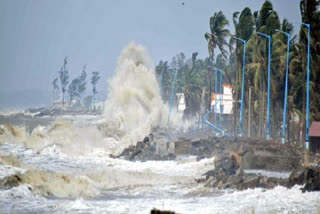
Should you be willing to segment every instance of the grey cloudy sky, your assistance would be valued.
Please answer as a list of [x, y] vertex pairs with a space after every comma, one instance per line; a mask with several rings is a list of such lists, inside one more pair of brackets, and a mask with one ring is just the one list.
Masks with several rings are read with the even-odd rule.
[[[83, 65], [87, 63], [87, 71], [100, 70], [102, 78], [98, 86], [101, 96], [106, 93], [106, 80], [112, 76], [115, 68], [117, 58], [122, 48], [132, 41], [145, 45], [156, 64], [161, 59], [168, 60], [178, 53], [183, 52], [189, 56], [193, 51], [199, 51], [199, 57], [205, 57], [207, 53], [207, 45], [203, 34], [209, 30], [208, 22], [209, 18], [215, 12], [222, 10], [231, 22], [229, 27], [233, 31], [231, 18], [233, 12], [240, 11], [247, 6], [254, 11], [260, 8], [264, 0], [127, 0], [19, 0], [0, 0], [0, 70], [1, 74], [0, 83], [0, 107], [7, 106], [29, 106], [33, 104], [46, 104], [51, 101], [52, 93], [51, 81], [56, 77], [66, 55], [69, 59], [69, 71], [72, 78], [80, 73]], [[286, 18], [293, 23], [300, 19], [299, 0], [272, 0], [274, 7], [278, 12], [281, 19]]]

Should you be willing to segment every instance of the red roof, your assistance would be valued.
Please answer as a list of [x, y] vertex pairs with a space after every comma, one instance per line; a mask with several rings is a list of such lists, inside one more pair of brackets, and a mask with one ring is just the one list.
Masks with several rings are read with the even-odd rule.
[[309, 136], [314, 137], [320, 137], [320, 122], [312, 122], [311, 126], [309, 130]]
[[229, 84], [222, 84], [223, 87], [226, 87], [232, 89], [232, 86]]

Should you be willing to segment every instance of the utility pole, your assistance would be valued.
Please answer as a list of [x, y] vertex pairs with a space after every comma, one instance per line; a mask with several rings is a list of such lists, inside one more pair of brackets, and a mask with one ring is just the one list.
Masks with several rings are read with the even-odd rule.
[[281, 143], [284, 144], [285, 142], [285, 138], [286, 134], [285, 129], [286, 131], [286, 118], [287, 102], [288, 84], [288, 68], [289, 58], [290, 40], [290, 34], [286, 32], [276, 29], [276, 31], [281, 33], [285, 35], [287, 38], [287, 45], [286, 62], [285, 80], [285, 87], [284, 102], [283, 113], [282, 130]]
[[233, 36], [233, 38], [238, 40], [242, 42], [243, 44], [243, 54], [242, 67], [241, 84], [241, 100], [240, 111], [239, 128], [239, 133], [238, 133], [240, 137], [242, 136], [243, 132], [242, 128], [243, 116], [243, 112], [244, 94], [244, 84], [245, 70], [246, 48], [246, 41], [240, 38]]
[[248, 113], [248, 137], [251, 137], [251, 87], [249, 87], [249, 106], [248, 110], [249, 108]]

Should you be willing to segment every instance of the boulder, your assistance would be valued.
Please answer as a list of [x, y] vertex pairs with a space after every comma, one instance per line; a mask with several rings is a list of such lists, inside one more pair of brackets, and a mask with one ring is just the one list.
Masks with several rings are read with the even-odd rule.
[[259, 187], [268, 189], [273, 188], [278, 185], [287, 186], [287, 179], [266, 177], [259, 174], [258, 175], [254, 174], [249, 174], [245, 173], [239, 164], [239, 160], [237, 156], [233, 154], [229, 155], [231, 156], [215, 161], [215, 169], [209, 171], [204, 174], [205, 179], [198, 180], [199, 184], [204, 182], [206, 187], [212, 187], [220, 189], [224, 189], [228, 188], [242, 190]]
[[150, 214], [175, 214], [175, 212], [171, 211], [159, 210], [154, 208], [154, 209], [151, 210]]
[[307, 167], [299, 171], [293, 171], [290, 175], [288, 181], [288, 185], [286, 185], [290, 188], [295, 185], [303, 185], [302, 191], [304, 192], [309, 191], [320, 191], [320, 167]]
[[118, 156], [114, 156], [114, 158], [121, 158], [132, 161], [138, 161], [159, 160], [173, 160], [176, 158], [175, 154], [169, 152], [169, 147], [168, 149], [166, 144], [162, 147], [166, 147], [166, 153], [162, 151], [161, 152], [158, 148], [159, 145], [155, 142], [149, 140], [154, 138], [151, 134], [143, 139], [143, 141], [139, 141], [136, 145], [132, 145], [122, 151], [122, 153]]
[[19, 175], [11, 175], [9, 176], [4, 178], [0, 180], [0, 186], [1, 188], [10, 189], [10, 188], [18, 186], [21, 183], [21, 179]]
[[215, 162], [215, 168], [218, 169], [222, 170], [223, 174], [226, 176], [235, 175], [237, 171], [240, 167], [240, 166], [237, 162], [235, 156], [231, 155], [230, 157], [226, 157], [221, 160], [219, 160]]
[[175, 141], [175, 153], [178, 154], [193, 155], [197, 156], [197, 160], [214, 157], [218, 159], [222, 159], [232, 153], [236, 154], [238, 162], [243, 169], [262, 169], [278, 171], [286, 171], [295, 169], [301, 167], [301, 156], [295, 147], [278, 143], [274, 141], [257, 138], [235, 137], [230, 137], [222, 136], [224, 137], [209, 136], [205, 138], [188, 138], [182, 137]]

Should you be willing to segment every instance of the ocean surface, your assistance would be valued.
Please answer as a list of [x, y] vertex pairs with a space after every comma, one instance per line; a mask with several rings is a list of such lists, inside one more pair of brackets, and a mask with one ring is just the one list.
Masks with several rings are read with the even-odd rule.
[[[121, 52], [114, 77], [109, 81], [109, 96], [105, 102], [103, 115], [89, 115], [48, 117], [42, 125], [35, 124], [35, 113], [31, 115], [24, 112], [20, 112], [32, 118], [29, 122], [15, 118], [15, 125], [0, 124], [0, 162], [5, 164], [0, 164], [0, 213], [105, 213], [124, 214], [149, 213], [152, 208], [172, 210], [178, 213], [188, 214], [237, 213], [320, 213], [320, 192], [311, 192], [303, 193], [298, 185], [290, 189], [279, 186], [270, 190], [258, 188], [241, 191], [229, 190], [220, 190], [206, 187], [196, 182], [206, 172], [214, 168], [214, 157], [198, 161], [193, 157], [183, 157], [176, 161], [160, 161], [132, 162], [120, 159], [111, 158], [110, 154], [117, 155], [125, 148], [136, 143], [150, 133], [154, 127], [167, 127], [168, 111], [168, 105], [162, 101], [151, 60], [143, 46], [132, 43]], [[170, 120], [170, 127], [177, 129], [183, 129], [191, 125], [193, 121], [185, 122], [173, 109]], [[281, 177], [287, 177], [289, 172], [271, 172], [251, 169], [250, 173], [260, 173], [268, 176]], [[3, 184], [16, 174], [21, 180], [11, 188]], [[30, 129], [30, 123], [36, 128]]]
[[[7, 213], [33, 212], [42, 213], [149, 213], [152, 208], [173, 210], [179, 213], [313, 213], [320, 213], [320, 192], [315, 192], [302, 193], [298, 185], [290, 189], [280, 186], [271, 190], [267, 190], [259, 188], [242, 191], [228, 190], [219, 190], [205, 187], [197, 183], [196, 179], [201, 178], [202, 174], [209, 170], [214, 168], [214, 158], [197, 161], [192, 157], [183, 158], [179, 161], [160, 161], [132, 162], [120, 159], [114, 159], [109, 157], [110, 152], [108, 147], [99, 144], [89, 147], [81, 137], [71, 133], [60, 136], [64, 131], [72, 132], [70, 123], [81, 130], [85, 124], [98, 120], [97, 116], [69, 116], [65, 119], [66, 126], [60, 124], [60, 128], [53, 125], [49, 127], [40, 127], [32, 134], [20, 133], [16, 130], [16, 136], [7, 134], [1, 138], [7, 141], [0, 144], [0, 157], [11, 156], [18, 162], [18, 166], [13, 166], [9, 164], [0, 165], [0, 179], [2, 180], [10, 175], [26, 173], [30, 171], [25, 183], [9, 189], [0, 189], [0, 213]], [[259, 173], [274, 177], [288, 177], [288, 172], [274, 172], [258, 170], [251, 170], [250, 173]], [[69, 143], [76, 144], [72, 146], [57, 142], [64, 139]], [[67, 138], [73, 137], [74, 142]], [[105, 144], [110, 139], [106, 137]], [[6, 130], [5, 126], [1, 127]]]

